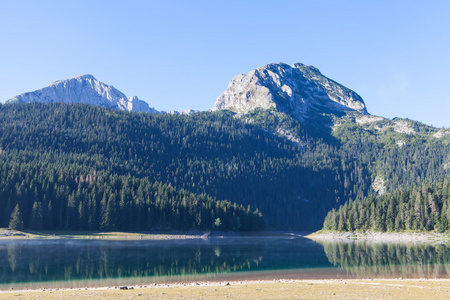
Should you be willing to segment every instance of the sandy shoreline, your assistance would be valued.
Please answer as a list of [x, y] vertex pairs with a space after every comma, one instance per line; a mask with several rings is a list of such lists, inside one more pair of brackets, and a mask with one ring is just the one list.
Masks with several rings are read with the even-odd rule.
[[[74, 285], [64, 285], [60, 282], [53, 284], [41, 283], [32, 287], [13, 285], [0, 287], [0, 299], [58, 299], [62, 298], [97, 299], [131, 299], [135, 298], [160, 299], [213, 299], [217, 298], [242, 299], [293, 299], [297, 298], [316, 299], [433, 299], [450, 299], [450, 279], [404, 279], [400, 278], [392, 279], [377, 278], [371, 279], [363, 279], [345, 270], [324, 268], [312, 270], [304, 269], [300, 272], [285, 270], [278, 272], [248, 272], [240, 277], [233, 274], [217, 277], [181, 277], [172, 281], [153, 282], [149, 277], [139, 282], [136, 278], [120, 281], [121, 286], [111, 282], [97, 282], [91, 287], [85, 282], [78, 282]], [[249, 238], [253, 237], [264, 238], [277, 238], [281, 237], [298, 238], [306, 238], [319, 241], [352, 241], [357, 240], [381, 243], [403, 243], [407, 242], [420, 243], [448, 243], [450, 239], [444, 234], [430, 233], [328, 233], [320, 232], [307, 235], [302, 233], [284, 232], [262, 232], [250, 234], [227, 233], [181, 232], [135, 232], [131, 233], [117, 232], [17, 232], [6, 229], [0, 229], [0, 239], [52, 239], [56, 238], [71, 239], [104, 239], [137, 240], [141, 239], [156, 240], [181, 240], [219, 238]]]
[[314, 240], [339, 241], [344, 241], [361, 240], [373, 242], [386, 243], [412, 242], [415, 243], [450, 243], [450, 237], [443, 233], [427, 232], [402, 232], [398, 233], [378, 232], [316, 232], [304, 237]]
[[6, 228], [0, 228], [0, 239], [100, 239], [123, 240], [186, 240], [216, 238], [277, 238], [281, 237], [300, 238], [307, 238], [312, 240], [343, 241], [361, 240], [374, 242], [391, 243], [403, 242], [426, 243], [446, 243], [450, 242], [450, 237], [448, 234], [432, 232], [397, 232], [393, 233], [387, 232], [324, 232], [320, 231], [312, 233], [281, 231], [241, 232], [213, 232], [191, 231], [184, 232], [172, 231], [125, 232], [97, 232], [75, 231], [28, 231], [24, 232], [11, 230]]
[[[211, 234], [207, 232], [189, 231], [191, 232], [168, 232], [164, 231], [144, 232], [95, 232], [73, 231], [28, 231], [24, 232], [7, 229], [0, 229], [0, 239], [76, 239], [106, 239], [129, 240], [166, 240], [177, 239], [181, 240], [198, 239], [203, 239], [208, 238]], [[230, 234], [232, 237], [233, 233]]]
[[79, 231], [17, 231], [5, 228], [0, 228], [0, 239], [96, 239], [119, 240], [189, 240], [215, 238], [257, 238], [302, 237], [310, 233], [297, 233], [286, 231], [271, 231], [249, 232], [236, 232], [206, 231], [170, 231], [172, 230], [164, 231], [130, 232], [101, 232]]
[[450, 279], [346, 279], [324, 280], [299, 280], [275, 279], [273, 280], [231, 281], [158, 284], [123, 286], [92, 288], [60, 289], [21, 290], [7, 291], [0, 291], [0, 299], [32, 299], [41, 298], [48, 299], [71, 298], [87, 299], [98, 298], [116, 299], [125, 298], [130, 299], [134, 298], [161, 299], [212, 299], [216, 298], [243, 299], [289, 299], [296, 298], [319, 299], [368, 299], [450, 299]]

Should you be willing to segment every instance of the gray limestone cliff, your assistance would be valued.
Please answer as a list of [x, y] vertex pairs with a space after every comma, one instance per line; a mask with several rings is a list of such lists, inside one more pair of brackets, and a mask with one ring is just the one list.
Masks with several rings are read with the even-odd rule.
[[292, 66], [282, 63], [270, 64], [258, 68], [246, 74], [241, 74], [233, 78], [226, 89], [217, 99], [212, 111], [227, 109], [242, 115], [257, 108], [269, 109], [274, 108], [279, 111], [289, 114], [298, 119], [303, 120], [318, 114], [341, 114], [346, 111], [353, 111], [363, 114], [368, 114], [363, 99], [353, 91], [322, 75], [318, 69], [298, 63]]
[[123, 93], [111, 86], [103, 83], [97, 80], [91, 75], [87, 74], [73, 78], [55, 82], [46, 87], [32, 92], [28, 92], [17, 96], [5, 102], [8, 103], [18, 103], [43, 102], [50, 103], [54, 102], [75, 103], [81, 103], [100, 106], [127, 111], [142, 112], [159, 113], [159, 112], [137, 97], [126, 97]]

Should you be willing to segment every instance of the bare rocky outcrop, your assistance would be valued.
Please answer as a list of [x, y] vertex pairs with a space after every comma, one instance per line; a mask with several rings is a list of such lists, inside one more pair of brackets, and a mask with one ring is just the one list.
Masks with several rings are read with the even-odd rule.
[[380, 196], [385, 194], [386, 190], [386, 184], [384, 178], [380, 176], [377, 176], [370, 187]]
[[433, 133], [433, 137], [437, 138], [441, 138], [447, 135], [450, 135], [450, 130], [448, 129], [440, 129], [439, 131], [434, 134]]
[[385, 118], [379, 116], [367, 115], [362, 115], [364, 116], [359, 116], [356, 118], [355, 119], [355, 123], [360, 124], [358, 125], [364, 124], [376, 122], [385, 120]]
[[158, 111], [151, 107], [144, 101], [135, 96], [129, 98], [112, 86], [104, 84], [96, 79], [91, 75], [88, 74], [69, 79], [57, 81], [44, 88], [31, 92], [23, 93], [5, 102], [8, 103], [27, 103], [38, 102], [51, 103], [55, 102], [74, 103], [81, 103], [100, 106], [127, 111], [158, 113]]
[[364, 115], [368, 115], [363, 99], [353, 91], [322, 75], [318, 69], [298, 63], [292, 66], [281, 63], [276, 64], [269, 64], [258, 68], [246, 74], [240, 74], [231, 80], [227, 88], [217, 99], [212, 111], [227, 109], [242, 115], [257, 108], [269, 109], [274, 108], [281, 112], [287, 113], [300, 120], [306, 119], [316, 114], [331, 113], [342, 113], [348, 111], [355, 111]]

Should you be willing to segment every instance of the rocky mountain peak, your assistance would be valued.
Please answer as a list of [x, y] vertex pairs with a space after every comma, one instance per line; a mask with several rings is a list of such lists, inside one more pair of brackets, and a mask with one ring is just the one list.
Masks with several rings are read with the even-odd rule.
[[146, 102], [134, 97], [127, 98], [125, 94], [116, 89], [112, 86], [103, 83], [99, 81], [93, 76], [89, 74], [74, 77], [74, 78], [57, 81], [44, 88], [31, 92], [23, 93], [5, 102], [12, 103], [18, 102], [22, 103], [39, 102], [44, 102], [49, 103], [53, 102], [76, 103], [82, 103], [101, 106], [116, 109], [129, 111], [159, 113], [155, 109], [149, 106]]
[[74, 78], [76, 78], [82, 80], [96, 80], [94, 76], [90, 74], [83, 74], [85, 75], [81, 75]]
[[282, 63], [273, 63], [258, 68], [246, 74], [239, 74], [231, 80], [226, 90], [218, 97], [212, 110], [228, 109], [240, 114], [248, 112], [256, 108], [261, 108], [265, 109], [274, 108], [279, 111], [287, 113], [301, 120], [307, 119], [316, 114], [341, 114], [346, 111], [355, 111], [362, 114], [368, 114], [363, 99], [353, 91], [322, 75], [317, 68], [299, 63], [292, 66]]

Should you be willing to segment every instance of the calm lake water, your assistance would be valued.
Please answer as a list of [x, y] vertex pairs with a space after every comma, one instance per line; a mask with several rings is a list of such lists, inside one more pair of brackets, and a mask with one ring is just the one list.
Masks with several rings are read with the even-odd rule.
[[404, 244], [388, 244], [361, 242], [316, 242], [300, 237], [252, 237], [244, 238], [226, 237], [203, 240], [132, 241], [98, 240], [0, 240], [0, 289], [40, 287], [75, 287], [156, 283], [167, 282], [207, 280], [290, 279], [377, 278], [450, 278], [450, 245]]

